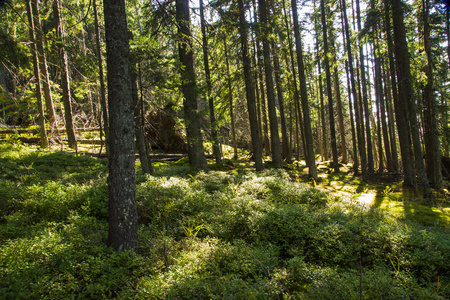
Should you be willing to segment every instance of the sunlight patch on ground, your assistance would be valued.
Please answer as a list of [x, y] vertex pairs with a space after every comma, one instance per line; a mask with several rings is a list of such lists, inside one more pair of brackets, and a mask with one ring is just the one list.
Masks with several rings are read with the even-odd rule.
[[376, 194], [374, 193], [363, 193], [358, 197], [358, 201], [363, 205], [370, 205], [374, 202]]

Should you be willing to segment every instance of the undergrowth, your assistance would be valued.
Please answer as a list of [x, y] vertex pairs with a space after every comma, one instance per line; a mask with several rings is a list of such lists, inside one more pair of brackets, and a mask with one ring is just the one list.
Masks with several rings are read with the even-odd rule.
[[450, 295], [450, 233], [446, 225], [419, 223], [407, 218], [397, 218], [384, 209], [373, 206], [362, 206], [352, 199], [340, 198], [299, 181], [292, 181], [286, 171], [269, 170], [257, 173], [244, 170], [197, 172], [184, 165], [159, 164], [155, 166], [156, 176], [138, 175], [136, 197], [139, 219], [139, 253], [113, 251], [105, 246], [107, 237], [107, 164], [105, 160], [58, 152], [33, 152], [19, 146], [4, 143], [0, 147], [0, 299], [228, 299], [447, 299]]

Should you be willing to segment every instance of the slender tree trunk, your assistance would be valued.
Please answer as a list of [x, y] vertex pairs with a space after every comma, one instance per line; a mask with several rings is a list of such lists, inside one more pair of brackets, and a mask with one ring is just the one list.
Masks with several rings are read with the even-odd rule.
[[34, 72], [36, 80], [36, 86], [35, 90], [37, 102], [38, 114], [38, 120], [40, 136], [40, 146], [44, 149], [48, 147], [48, 139], [46, 127], [45, 123], [44, 110], [41, 85], [41, 79], [39, 65], [39, 61], [37, 49], [36, 45], [35, 30], [34, 22], [32, 14], [32, 8], [30, 0], [27, 0], [26, 3], [27, 12], [29, 27], [29, 31], [31, 43], [31, 51], [33, 55], [33, 64]]
[[99, 26], [97, 8], [96, 0], [93, 0], [94, 19], [95, 31], [96, 39], [95, 37], [96, 48], [95, 48], [97, 59], [98, 70], [99, 74], [100, 88], [100, 104], [102, 113], [103, 121], [103, 128], [105, 136], [106, 141], [105, 146], [106, 144], [106, 150], [107, 156], [109, 153], [109, 128], [108, 126], [109, 122], [106, 98], [106, 91], [104, 79], [103, 63], [101, 47]]
[[328, 43], [328, 38], [326, 16], [325, 5], [324, 0], [320, 1], [321, 8], [322, 30], [323, 35], [324, 51], [324, 58], [326, 78], [327, 93], [328, 101], [329, 117], [330, 129], [331, 145], [333, 160], [333, 167], [335, 172], [339, 172], [339, 164], [338, 159], [336, 138], [334, 113], [333, 100], [332, 90], [331, 79], [330, 65], [328, 56], [329, 52]]
[[347, 158], [347, 148], [346, 144], [345, 131], [343, 113], [341, 96], [339, 75], [337, 67], [335, 65], [334, 69], [333, 76], [334, 77], [333, 84], [336, 97], [336, 107], [338, 119], [339, 131], [340, 136], [341, 140], [342, 158], [342, 163], [346, 164], [348, 159]]
[[273, 81], [273, 72], [271, 58], [271, 52], [269, 38], [270, 31], [268, 27], [269, 21], [268, 23], [267, 13], [266, 0], [259, 0], [260, 23], [262, 26], [262, 36], [264, 59], [266, 84], [268, 104], [268, 109], [270, 132], [272, 161], [275, 168], [282, 168], [282, 153], [281, 144], [279, 136], [278, 121], [276, 109], [276, 102]]
[[235, 120], [234, 111], [233, 98], [232, 83], [230, 71], [228, 52], [227, 41], [226, 37], [225, 36], [223, 40], [224, 44], [224, 52], [226, 62], [227, 78], [228, 97], [230, 109], [231, 126], [232, 132], [232, 141], [234, 153], [234, 159], [237, 160], [238, 158], [237, 146], [236, 141]]
[[208, 43], [206, 33], [206, 28], [204, 16], [204, 11], [203, 2], [204, 1], [200, 0], [200, 16], [202, 36], [202, 42], [203, 60], [205, 69], [205, 73], [207, 86], [207, 95], [209, 106], [209, 110], [211, 126], [211, 134], [213, 146], [213, 153], [217, 164], [221, 164], [222, 162], [218, 136], [218, 129], [217, 122], [215, 117], [214, 100], [211, 95], [212, 87], [210, 71], [209, 65], [208, 50]]
[[317, 170], [315, 162], [314, 142], [313, 139], [311, 126], [311, 122], [307, 92], [305, 71], [303, 58], [302, 41], [301, 41], [297, 7], [297, 3], [296, 0], [291, 0], [293, 15], [294, 32], [298, 67], [300, 85], [301, 101], [302, 108], [303, 112], [304, 124], [304, 130], [306, 145], [305, 153], [306, 159], [306, 164], [309, 169], [309, 174], [314, 180], [318, 180]]
[[54, 16], [55, 22], [56, 34], [59, 40], [60, 40], [58, 52], [60, 61], [61, 83], [63, 94], [62, 98], [63, 98], [64, 111], [65, 123], [66, 131], [68, 139], [68, 145], [70, 148], [77, 149], [77, 140], [75, 135], [75, 131], [73, 123], [72, 110], [71, 100], [70, 85], [69, 71], [67, 54], [64, 45], [65, 41], [65, 34], [64, 29], [61, 23], [60, 3], [59, 0], [53, 0], [53, 6]]
[[[291, 33], [290, 14], [288, 20], [288, 13], [287, 15], [285, 0], [282, 0], [283, 6], [284, 16], [284, 20], [286, 28], [288, 41], [290, 61], [290, 65], [292, 70], [291, 75], [292, 73], [292, 84], [294, 88], [294, 99], [296, 115], [298, 118], [296, 129], [300, 131], [301, 138], [303, 149], [306, 149], [306, 144], [304, 130], [304, 124], [300, 101], [300, 97], [298, 89], [297, 74], [295, 66], [295, 60], [293, 50], [293, 45]], [[300, 144], [298, 141], [298, 150], [297, 152], [298, 156], [298, 160], [300, 160]], [[289, 64], [286, 56], [286, 63], [289, 72]], [[297, 131], [296, 136], [299, 142], [299, 135]]]
[[108, 203], [109, 217], [108, 245], [117, 251], [132, 250], [137, 251], [138, 244], [137, 235], [138, 228], [135, 195], [135, 149], [134, 136], [132, 87], [130, 69], [130, 57], [125, 6], [124, 0], [104, 0], [104, 7], [107, 63], [108, 97], [110, 124], [109, 123], [110, 133], [109, 172], [108, 182], [109, 188], [109, 199]]
[[[390, 122], [390, 142], [394, 165], [395, 171], [399, 172], [398, 154], [396, 134], [395, 128], [394, 117], [394, 110], [392, 106], [392, 101], [394, 104], [399, 102], [398, 97], [398, 93], [396, 77], [396, 71], [393, 50], [394, 49], [391, 32], [391, 26], [390, 15], [389, 11], [388, 0], [384, 1], [385, 10], [384, 21], [386, 34], [386, 38], [388, 51], [389, 73], [390, 80], [386, 82], [390, 85], [390, 89], [391, 93], [388, 94], [388, 100], [390, 99], [389, 94], [392, 98], [388, 106], [388, 114]], [[405, 130], [408, 128], [402, 128]]]
[[260, 171], [264, 169], [262, 158], [262, 149], [259, 136], [255, 96], [255, 92], [253, 84], [251, 69], [251, 62], [249, 54], [248, 41], [248, 26], [245, 17], [245, 10], [243, 0], [238, 0], [239, 10], [239, 30], [242, 50], [244, 73], [246, 89], [246, 94], [250, 125], [251, 136], [253, 149], [253, 158], [255, 162], [256, 171]]
[[206, 158], [204, 154], [203, 142], [200, 124], [200, 118], [198, 110], [198, 90], [196, 85], [196, 81], [194, 69], [193, 52], [192, 48], [189, 11], [189, 0], [176, 0], [176, 11], [178, 26], [178, 44], [181, 67], [180, 71], [182, 80], [181, 88], [184, 98], [184, 115], [186, 126], [186, 132], [188, 143], [188, 152], [190, 165], [201, 170], [206, 169], [207, 165]]
[[347, 85], [347, 89], [349, 92], [348, 99], [349, 104], [350, 120], [352, 139], [353, 164], [354, 174], [358, 176], [359, 168], [359, 162], [357, 146], [356, 132], [353, 108], [352, 97], [353, 97], [351, 91], [352, 91], [351, 82], [350, 77], [349, 79], [348, 61], [345, 61], [346, 69]]
[[[152, 169], [151, 162], [150, 162], [148, 149], [146, 145], [141, 112], [141, 108], [138, 90], [137, 82], [138, 76], [136, 68], [137, 62], [136, 64], [137, 58], [133, 55], [131, 53], [130, 58], [131, 60], [130, 65], [133, 105], [134, 123], [136, 143], [136, 147], [138, 151], [139, 155], [139, 159], [141, 163], [142, 172], [145, 174], [152, 174]], [[131, 32], [129, 32], [129, 37], [131, 41], [133, 39]]]
[[[348, 21], [346, 9], [346, 4], [345, 0], [342, 0], [342, 7], [344, 18], [344, 23], [346, 42], [346, 46], [348, 59], [348, 63], [350, 74], [351, 90], [355, 111], [356, 130], [358, 147], [359, 152], [359, 156], [361, 160], [361, 170], [363, 177], [366, 175], [367, 169], [367, 163], [366, 159], [365, 146], [363, 137], [364, 133], [361, 127], [361, 123], [358, 102], [358, 97], [355, 79], [356, 74], [354, 69], [352, 52]], [[357, 165], [355, 168], [355, 174], [359, 173], [358, 172]]]
[[328, 142], [326, 126], [326, 122], [325, 118], [326, 110], [324, 103], [323, 86], [322, 80], [323, 80], [321, 73], [320, 62], [318, 62], [318, 67], [319, 73], [318, 80], [319, 82], [318, 87], [318, 91], [320, 103], [320, 117], [321, 123], [322, 143], [322, 160], [328, 161], [329, 157], [328, 156]]
[[277, 91], [278, 101], [280, 112], [281, 129], [282, 137], [282, 144], [283, 156], [289, 164], [292, 162], [289, 153], [289, 149], [290, 147], [287, 132], [286, 120], [284, 108], [284, 100], [283, 93], [282, 82], [280, 74], [280, 65], [276, 46], [272, 41], [272, 46], [274, 65], [274, 71], [276, 87]]
[[[367, 149], [367, 165], [369, 174], [374, 173], [374, 168], [373, 149], [371, 133], [370, 122], [370, 113], [368, 101], [367, 90], [367, 86], [365, 66], [365, 59], [363, 47], [360, 40], [359, 44], [360, 64], [360, 71], [362, 90], [362, 101], [364, 109], [365, 129], [366, 133]], [[358, 27], [358, 31], [361, 32], [361, 25], [360, 8], [359, 1], [356, 1], [356, 8]]]
[[379, 106], [381, 122], [381, 126], [384, 145], [384, 151], [386, 154], [386, 161], [387, 169], [390, 173], [394, 171], [394, 164], [391, 153], [389, 138], [387, 125], [386, 120], [385, 95], [383, 92], [383, 77], [381, 65], [382, 65], [380, 57], [381, 57], [379, 50], [378, 43], [378, 39], [376, 39], [375, 56], [376, 82], [379, 98]]
[[41, 77], [42, 89], [44, 95], [46, 108], [50, 126], [51, 132], [57, 126], [56, 121], [56, 116], [51, 92], [49, 75], [48, 73], [46, 56], [45, 56], [43, 36], [40, 17], [39, 11], [38, 0], [31, 0], [33, 19], [35, 37], [36, 43], [36, 47], [39, 59], [39, 64]]
[[432, 56], [430, 38], [430, 27], [428, 19], [430, 5], [429, 0], [422, 0], [423, 8], [423, 32], [424, 46], [427, 58], [427, 63], [425, 67], [425, 73], [428, 79], [423, 92], [424, 114], [425, 120], [424, 125], [424, 132], [427, 167], [427, 174], [433, 187], [437, 189], [440, 189], [442, 185], [441, 162], [438, 133], [436, 119], [436, 100], [434, 96], [433, 86], [434, 82], [432, 64]]
[[[266, 95], [264, 87], [265, 87], [264, 82], [263, 76], [264, 68], [264, 59], [262, 58], [263, 54], [260, 49], [259, 42], [257, 42], [258, 70], [259, 84], [260, 96], [261, 94], [260, 101], [260, 108], [261, 112], [259, 118], [262, 122], [262, 133], [262, 141], [264, 149], [265, 154], [268, 155], [271, 153], [269, 137], [269, 129], [267, 116], [266, 99]], [[258, 83], [255, 84], [258, 86]]]

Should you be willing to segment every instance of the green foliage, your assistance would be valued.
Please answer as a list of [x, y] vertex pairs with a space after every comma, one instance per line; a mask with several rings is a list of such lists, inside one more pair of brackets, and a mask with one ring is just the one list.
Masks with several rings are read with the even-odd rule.
[[285, 171], [269, 170], [258, 173], [237, 170], [233, 174], [219, 171], [197, 172], [185, 166], [159, 164], [155, 166], [157, 176], [140, 176], [136, 191], [139, 220], [139, 254], [114, 252], [105, 246], [107, 237], [107, 193], [105, 161], [61, 152], [51, 153], [31, 152], [19, 145], [1, 144], [0, 207], [0, 298], [53, 299], [78, 298], [111, 299], [359, 299], [361, 292], [363, 299], [446, 299], [450, 292], [450, 234], [447, 228], [436, 225], [426, 227], [409, 220], [394, 218], [379, 208], [362, 206], [353, 200], [337, 199], [319, 189], [298, 181], [292, 181]]

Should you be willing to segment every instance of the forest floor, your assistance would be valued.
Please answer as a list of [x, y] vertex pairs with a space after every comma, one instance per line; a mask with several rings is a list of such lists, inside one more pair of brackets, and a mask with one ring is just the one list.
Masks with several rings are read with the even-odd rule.
[[311, 182], [305, 174], [304, 161], [286, 165], [284, 170], [267, 169], [262, 172], [255, 172], [249, 161], [249, 154], [240, 153], [241, 159], [222, 166], [209, 162], [211, 172], [198, 172], [189, 167], [186, 157], [174, 162], [160, 161], [154, 163], [155, 175], [143, 175], [137, 159], [136, 198], [139, 220], [139, 253], [126, 252], [118, 253], [106, 247], [108, 222], [107, 201], [107, 160], [82, 154], [86, 152], [98, 152], [98, 146], [80, 146], [78, 154], [60, 145], [46, 151], [10, 139], [0, 144], [0, 299], [112, 299], [397, 299], [402, 298], [427, 299], [448, 299], [450, 295], [450, 202], [447, 193], [436, 194], [436, 202], [431, 205], [419, 197], [404, 195], [399, 176], [376, 175], [366, 182], [352, 175], [345, 165], [339, 173], [331, 173], [327, 162], [319, 162], [320, 182]]

